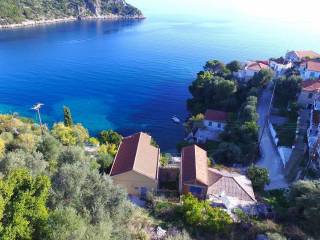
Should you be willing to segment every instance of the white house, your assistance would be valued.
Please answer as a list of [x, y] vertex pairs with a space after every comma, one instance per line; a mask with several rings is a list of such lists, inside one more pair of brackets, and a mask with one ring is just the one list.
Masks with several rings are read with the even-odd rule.
[[224, 129], [228, 119], [228, 113], [222, 111], [212, 110], [210, 109], [206, 111], [203, 122], [204, 127], [197, 130], [195, 134], [196, 141], [200, 143], [203, 143], [209, 140], [218, 140], [219, 136]]
[[301, 63], [299, 68], [300, 74], [304, 81], [305, 80], [312, 79], [316, 79], [320, 78], [320, 63], [319, 61], [311, 60], [310, 61], [306, 61]]
[[234, 76], [240, 80], [247, 82], [249, 80], [256, 74], [263, 69], [270, 69], [267, 62], [265, 61], [249, 61], [245, 63], [242, 69], [235, 73], [234, 72]]
[[315, 101], [317, 99], [320, 97], [320, 80], [307, 80], [302, 82], [302, 89], [299, 96], [298, 101], [299, 104], [306, 108], [312, 109], [310, 108], [312, 108]]
[[293, 67], [293, 63], [287, 60], [285, 60], [282, 56], [281, 58], [275, 59], [270, 59], [269, 64], [270, 68], [275, 72], [276, 76], [282, 76], [285, 72], [287, 70]]
[[320, 54], [319, 54], [315, 52], [310, 50], [305, 50], [307, 51], [291, 51], [287, 52], [285, 59], [292, 62], [299, 62], [305, 59], [309, 58], [311, 59], [320, 58]]
[[318, 98], [315, 102], [313, 108], [310, 113], [310, 122], [309, 127], [307, 132], [308, 144], [308, 145], [310, 149], [314, 148], [314, 147], [320, 138], [320, 107], [319, 109], [320, 103], [320, 99]]

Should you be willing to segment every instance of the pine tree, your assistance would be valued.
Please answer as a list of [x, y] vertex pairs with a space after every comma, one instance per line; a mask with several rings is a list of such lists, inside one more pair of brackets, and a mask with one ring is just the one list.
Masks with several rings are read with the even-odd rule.
[[65, 106], [63, 107], [64, 111], [64, 125], [67, 127], [72, 127], [73, 125], [73, 121], [71, 113], [70, 108], [69, 108]]

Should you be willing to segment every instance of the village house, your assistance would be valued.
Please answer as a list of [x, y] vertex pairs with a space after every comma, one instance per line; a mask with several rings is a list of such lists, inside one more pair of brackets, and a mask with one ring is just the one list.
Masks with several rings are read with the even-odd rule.
[[298, 99], [298, 103], [303, 107], [311, 109], [316, 99], [318, 99], [320, 95], [320, 80], [307, 80], [302, 82], [302, 89]]
[[317, 79], [320, 78], [320, 62], [318, 61], [312, 60], [308, 60], [310, 61], [305, 61], [300, 64], [300, 69], [299, 67], [300, 75], [303, 80], [313, 79]]
[[285, 59], [292, 62], [301, 62], [302, 60], [309, 59], [313, 59], [320, 58], [320, 54], [317, 53], [313, 51], [308, 50], [306, 51], [291, 51], [286, 53]]
[[205, 114], [204, 117], [203, 123], [203, 127], [198, 129], [195, 134], [195, 136], [196, 142], [200, 143], [204, 143], [209, 140], [218, 140], [220, 135], [224, 129], [227, 123], [228, 117], [228, 113], [221, 111], [214, 110], [208, 109]]
[[195, 196], [201, 199], [208, 199], [213, 206], [218, 206], [223, 207], [229, 210], [239, 207], [247, 207], [256, 204], [256, 200], [252, 186], [251, 181], [245, 176], [235, 172], [230, 172], [226, 170], [220, 170], [208, 167], [208, 161], [207, 152], [196, 145], [188, 146], [182, 149], [180, 173], [179, 188], [181, 194], [186, 194], [190, 193]]
[[128, 194], [142, 198], [145, 198], [148, 192], [152, 192], [158, 188], [158, 174], [160, 154], [160, 149], [151, 145], [151, 136], [141, 132], [124, 138], [121, 143], [113, 164], [111, 170], [110, 175], [116, 185], [117, 184], [123, 187], [127, 190]]
[[312, 110], [310, 112], [310, 122], [309, 127], [307, 132], [307, 136], [309, 152], [309, 161], [310, 159], [309, 167], [320, 174], [320, 97], [318, 97], [314, 102]]
[[314, 102], [313, 107], [310, 112], [310, 120], [309, 127], [307, 132], [308, 144], [309, 148], [313, 149], [320, 137], [320, 97], [318, 97]]
[[234, 74], [235, 77], [240, 80], [246, 82], [249, 80], [259, 72], [263, 69], [270, 69], [269, 64], [268, 66], [268, 61], [247, 61], [249, 62], [245, 63], [243, 68]]
[[279, 58], [275, 59], [270, 59], [269, 64], [270, 68], [274, 71], [277, 77], [284, 75], [285, 71], [293, 67], [293, 63], [287, 60], [282, 57]]

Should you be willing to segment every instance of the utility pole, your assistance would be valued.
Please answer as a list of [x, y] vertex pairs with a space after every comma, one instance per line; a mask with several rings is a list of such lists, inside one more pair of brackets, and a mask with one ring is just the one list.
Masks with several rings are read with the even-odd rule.
[[31, 109], [37, 112], [37, 113], [39, 120], [41, 131], [42, 135], [43, 133], [43, 128], [41, 116], [40, 111], [41, 107], [45, 104], [39, 103], [38, 103], [34, 105]]
[[272, 107], [273, 99], [274, 99], [275, 91], [277, 86], [278, 80], [278, 78], [276, 78], [273, 89], [271, 98], [269, 104], [268, 110], [265, 121], [263, 126], [261, 135], [258, 142], [258, 149], [260, 149], [260, 145], [261, 145], [262, 138], [264, 134], [265, 129], [269, 120]]

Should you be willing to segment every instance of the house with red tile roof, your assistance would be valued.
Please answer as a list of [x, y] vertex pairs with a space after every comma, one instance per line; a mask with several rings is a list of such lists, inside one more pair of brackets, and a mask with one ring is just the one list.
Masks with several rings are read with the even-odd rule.
[[311, 109], [317, 99], [319, 99], [320, 95], [320, 79], [316, 80], [307, 80], [302, 82], [302, 88], [298, 99], [298, 103], [304, 107], [306, 108], [310, 108]]
[[238, 207], [243, 207], [256, 204], [256, 201], [251, 182], [247, 177], [238, 173], [225, 170], [220, 170], [208, 167], [208, 163], [207, 152], [195, 145], [182, 148], [179, 185], [181, 194], [186, 194], [190, 193], [199, 198], [204, 199], [209, 199], [213, 205], [217, 205], [222, 206], [228, 209], [232, 209]]
[[304, 50], [302, 51], [291, 51], [287, 52], [286, 57], [285, 55], [286, 60], [293, 62], [298, 62], [302, 61], [306, 59], [313, 59], [320, 58], [320, 54], [315, 52], [311, 50]]
[[305, 80], [314, 79], [319, 79], [320, 77], [320, 61], [312, 60], [307, 60], [309, 61], [305, 61], [300, 64], [300, 69], [299, 67], [301, 77]]
[[179, 189], [182, 194], [186, 194], [190, 193], [199, 198], [204, 199], [206, 198], [208, 186], [208, 161], [207, 152], [196, 145], [191, 145], [193, 146], [188, 146], [183, 148], [181, 152], [180, 178], [179, 185]]
[[151, 136], [145, 133], [140, 132], [128, 137], [123, 138], [112, 166], [110, 175], [116, 185], [117, 184], [125, 188], [129, 195], [139, 196], [143, 198], [146, 197], [147, 192], [151, 192], [158, 189], [158, 174], [160, 154], [160, 149], [151, 144]]
[[238, 79], [246, 82], [252, 78], [252, 77], [263, 69], [270, 69], [269, 64], [268, 66], [268, 61], [249, 61], [244, 64], [243, 68], [233, 75]]
[[226, 126], [229, 114], [227, 112], [209, 109], [205, 112], [203, 123], [203, 128], [198, 129], [196, 133], [195, 134], [196, 141], [199, 143], [203, 143], [209, 140], [218, 140], [220, 135]]

